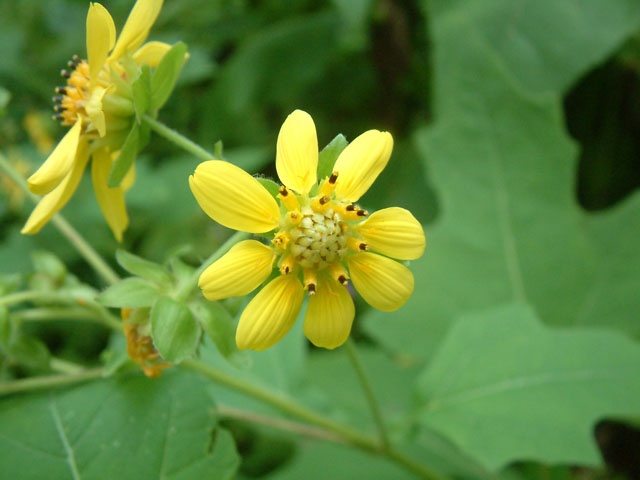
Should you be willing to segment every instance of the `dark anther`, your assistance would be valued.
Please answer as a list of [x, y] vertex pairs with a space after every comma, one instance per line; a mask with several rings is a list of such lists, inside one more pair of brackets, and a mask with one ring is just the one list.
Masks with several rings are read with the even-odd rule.
[[330, 198], [329, 197], [325, 195], [319, 201], [320, 205], [323, 205], [329, 202], [330, 200]]
[[81, 60], [79, 56], [77, 54], [72, 56], [72, 61], [77, 64], [80, 63]]
[[62, 112], [66, 109], [61, 105], [56, 104], [55, 106], [54, 104], [54, 111], [58, 112]]
[[351, 204], [346, 206], [346, 211], [354, 211], [356, 210], [356, 206], [353, 204]]
[[363, 242], [359, 244], [359, 249], [363, 251], [367, 251], [368, 249], [368, 245], [365, 243]]
[[60, 75], [64, 78], [70, 78], [71, 74], [66, 70], [62, 69], [64, 70], [61, 70]]
[[286, 187], [285, 186], [281, 186], [279, 189], [279, 192], [283, 197], [288, 195], [288, 191]]
[[357, 213], [357, 215], [363, 217], [368, 215], [368, 212], [365, 210], [358, 210]]
[[285, 274], [287, 274], [291, 271], [290, 270], [289, 266], [285, 266], [284, 270]]
[[59, 113], [57, 113], [52, 116], [53, 119], [58, 121], [62, 121], [63, 119], [62, 115]]
[[67, 91], [65, 87], [63, 87], [59, 86], [55, 88], [55, 92], [58, 94], [65, 95], [67, 94]]
[[52, 97], [52, 102], [57, 103], [58, 103], [62, 102], [63, 98], [63, 96], [61, 95], [57, 95]]
[[69, 61], [67, 64], [68, 67], [74, 70], [77, 68], [77, 64], [72, 61]]
[[347, 286], [348, 285], [348, 281], [346, 277], [344, 275], [340, 275], [338, 278], [339, 283], [343, 285], [343, 286]]
[[316, 288], [315, 284], [312, 283], [308, 285], [308, 290], [310, 295], [314, 295], [316, 292]]
[[338, 177], [338, 173], [337, 172], [333, 172], [329, 179], [329, 183], [334, 185]]

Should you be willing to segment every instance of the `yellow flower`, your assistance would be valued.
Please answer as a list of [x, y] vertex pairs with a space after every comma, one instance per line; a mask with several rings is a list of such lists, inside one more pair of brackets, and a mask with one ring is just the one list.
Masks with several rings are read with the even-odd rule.
[[390, 312], [401, 307], [413, 292], [414, 280], [410, 269], [386, 256], [402, 260], [416, 259], [424, 253], [425, 239], [422, 227], [409, 211], [397, 207], [380, 210], [371, 215], [355, 204], [375, 180], [390, 159], [393, 143], [390, 133], [373, 130], [365, 132], [348, 145], [338, 157], [331, 176], [317, 180], [318, 146], [314, 122], [307, 113], [296, 109], [285, 121], [280, 131], [277, 144], [276, 169], [283, 184], [280, 188], [277, 202], [258, 180], [232, 164], [216, 160], [201, 163], [189, 180], [191, 189], [199, 204], [210, 217], [226, 227], [252, 233], [274, 232], [272, 246], [266, 246], [255, 240], [240, 241], [224, 256], [205, 270], [198, 281], [204, 295], [209, 301], [246, 294], [259, 286], [271, 275], [275, 263], [280, 275], [269, 282], [250, 302], [241, 316], [236, 334], [238, 348], [260, 350], [268, 348], [284, 337], [299, 314], [306, 289], [310, 297], [304, 321], [304, 333], [314, 345], [331, 349], [342, 345], [349, 336], [355, 312], [353, 302], [347, 287], [349, 277], [362, 297], [375, 308]]
[[87, 61], [75, 56], [68, 64], [71, 71], [64, 70], [60, 73], [67, 79], [67, 85], [56, 88], [54, 118], [60, 121], [62, 125], [71, 127], [44, 163], [28, 180], [29, 188], [33, 193], [45, 195], [36, 207], [22, 229], [22, 233], [35, 234], [69, 201], [79, 183], [90, 156], [92, 157], [92, 176], [96, 197], [107, 222], [119, 242], [129, 223], [123, 196], [134, 180], [133, 165], [119, 188], [110, 188], [106, 182], [112, 163], [117, 157], [135, 117], [131, 84], [139, 74], [141, 65], [155, 67], [170, 48], [167, 44], [156, 42], [143, 44], [162, 6], [162, 0], [137, 0], [117, 41], [114, 22], [107, 10], [98, 3], [91, 3], [87, 16], [86, 31]]

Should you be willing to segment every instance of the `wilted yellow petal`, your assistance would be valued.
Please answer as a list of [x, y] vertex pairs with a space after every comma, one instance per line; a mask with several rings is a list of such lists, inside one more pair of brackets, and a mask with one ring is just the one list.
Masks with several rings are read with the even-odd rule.
[[31, 192], [42, 195], [50, 192], [56, 187], [69, 172], [72, 167], [78, 148], [78, 144], [81, 132], [82, 122], [79, 117], [75, 124], [65, 135], [44, 163], [27, 181]]
[[138, 0], [134, 6], [130, 14], [111, 54], [110, 59], [116, 60], [126, 52], [132, 52], [138, 48], [146, 39], [152, 26], [161, 10], [163, 2], [162, 0]]
[[355, 254], [348, 257], [349, 272], [354, 286], [364, 299], [372, 306], [383, 311], [392, 311], [401, 307], [412, 294], [414, 287], [414, 278], [410, 270], [402, 264], [388, 258], [368, 252]]
[[132, 163], [130, 168], [126, 174], [125, 175], [122, 181], [120, 186], [125, 192], [129, 190], [133, 185], [135, 181], [136, 175], [135, 163]]
[[91, 122], [98, 132], [100, 137], [104, 137], [106, 133], [106, 127], [105, 116], [103, 111], [102, 102], [103, 98], [107, 91], [107, 89], [100, 87], [93, 88], [93, 90], [90, 98], [85, 107], [87, 114], [89, 117]]
[[21, 232], [24, 234], [36, 234], [49, 221], [51, 217], [65, 205], [72, 195], [81, 179], [89, 157], [88, 141], [81, 140], [77, 150], [72, 168], [55, 189], [42, 198], [31, 214]]
[[106, 9], [100, 3], [91, 3], [88, 13], [86, 23], [86, 37], [88, 60], [90, 72], [90, 79], [92, 84], [94, 83], [107, 58], [109, 52], [113, 47], [115, 42], [116, 32], [115, 26], [112, 18]]
[[369, 130], [356, 138], [342, 151], [335, 164], [333, 171], [338, 173], [338, 178], [336, 184], [336, 194], [342, 198], [354, 202], [358, 200], [369, 188], [388, 163], [393, 147], [393, 140], [391, 134], [374, 130]]
[[332, 278], [327, 275], [320, 275], [317, 293], [310, 297], [304, 323], [304, 334], [315, 346], [333, 349], [343, 344], [349, 336], [355, 313], [353, 301], [347, 289]]
[[111, 188], [108, 185], [108, 177], [111, 167], [113, 159], [111, 154], [105, 149], [100, 149], [93, 153], [92, 166], [92, 177], [95, 194], [103, 214], [109, 226], [118, 242], [122, 242], [122, 235], [128, 226], [129, 221], [126, 209], [124, 191], [123, 187]]
[[213, 301], [234, 296], [246, 295], [259, 286], [272, 273], [275, 254], [273, 249], [255, 240], [246, 240], [236, 244], [223, 256], [207, 268], [200, 277], [198, 284], [206, 298]]
[[276, 170], [282, 183], [289, 188], [299, 193], [307, 193], [317, 180], [318, 148], [316, 129], [313, 120], [309, 114], [300, 110], [296, 110], [287, 117], [280, 130], [277, 143]]
[[298, 316], [304, 297], [304, 290], [296, 275], [284, 275], [273, 280], [262, 289], [250, 302], [241, 315], [236, 333], [236, 341], [239, 349], [263, 350], [269, 348], [283, 338], [290, 329]]
[[136, 64], [141, 65], [148, 65], [153, 68], [157, 66], [167, 52], [171, 49], [171, 45], [157, 41], [152, 41], [144, 44], [133, 54], [133, 58]]
[[358, 230], [371, 249], [392, 257], [404, 260], [418, 259], [424, 252], [426, 242], [422, 226], [408, 210], [397, 207], [392, 207], [377, 211], [363, 222], [358, 225]]
[[278, 227], [280, 216], [280, 211], [277, 203], [265, 188], [253, 177], [238, 167], [225, 161], [212, 160], [201, 163], [189, 180], [190, 187], [200, 206], [212, 219], [229, 228], [252, 233], [263, 233]]

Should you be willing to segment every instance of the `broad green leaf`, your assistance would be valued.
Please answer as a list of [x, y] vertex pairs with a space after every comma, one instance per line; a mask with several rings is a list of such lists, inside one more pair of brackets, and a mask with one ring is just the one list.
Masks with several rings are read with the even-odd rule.
[[164, 56], [153, 74], [151, 81], [151, 97], [150, 106], [151, 110], [155, 111], [162, 107], [169, 97], [174, 87], [186, 58], [187, 46], [183, 42], [179, 42], [172, 47]]
[[142, 65], [140, 74], [136, 80], [132, 83], [133, 100], [136, 118], [139, 125], [142, 121], [142, 115], [147, 112], [151, 104], [151, 73], [149, 65]]
[[141, 277], [165, 288], [172, 284], [172, 280], [170, 275], [166, 269], [160, 265], [145, 259], [121, 249], [116, 250], [116, 259], [119, 265], [130, 273]]
[[58, 479], [88, 480], [94, 479], [145, 480], [188, 480], [196, 478], [232, 479], [239, 464], [232, 437], [227, 431], [217, 426], [212, 411], [214, 404], [197, 377], [167, 372], [159, 379], [150, 379], [140, 376], [116, 377], [67, 390], [13, 398], [0, 402], [0, 461], [3, 477], [27, 480]]
[[173, 363], [179, 363], [193, 354], [198, 343], [200, 330], [196, 321], [188, 308], [183, 304], [168, 297], [160, 297], [153, 306], [151, 313], [151, 334], [155, 347], [164, 359]]
[[640, 363], [640, 346], [621, 334], [605, 330], [555, 330], [540, 324], [534, 312], [526, 306], [516, 304], [462, 317], [455, 325], [419, 381], [419, 392], [423, 402], [419, 419], [423, 424], [442, 433], [489, 468], [497, 470], [513, 460], [536, 460], [548, 463], [598, 465], [602, 461], [592, 433], [595, 421], [607, 417], [636, 416], [640, 414], [640, 385], [638, 370]]
[[136, 123], [134, 123], [127, 137], [117, 158], [113, 163], [109, 173], [108, 182], [109, 187], [114, 188], [119, 187], [121, 182], [133, 163], [137, 154], [140, 128]]
[[335, 163], [338, 157], [348, 144], [347, 140], [342, 134], [338, 134], [330, 143], [325, 146], [319, 154], [317, 175], [319, 180], [331, 175]]
[[104, 305], [111, 307], [127, 308], [150, 307], [161, 294], [157, 286], [148, 281], [141, 278], [134, 277], [125, 279], [109, 287], [97, 297], [97, 301]]
[[275, 199], [279, 193], [279, 184], [272, 180], [267, 178], [260, 177], [256, 177], [256, 179]]

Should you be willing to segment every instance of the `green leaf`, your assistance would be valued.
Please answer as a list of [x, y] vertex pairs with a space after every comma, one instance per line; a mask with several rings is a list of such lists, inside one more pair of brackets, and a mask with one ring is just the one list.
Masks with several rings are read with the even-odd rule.
[[109, 287], [97, 297], [97, 301], [106, 306], [122, 308], [131, 308], [148, 307], [154, 304], [155, 300], [162, 294], [157, 286], [150, 282], [141, 278], [133, 277], [123, 280]]
[[190, 311], [186, 306], [168, 297], [160, 297], [151, 310], [151, 332], [154, 345], [164, 359], [173, 363], [179, 363], [183, 360], [193, 355], [198, 343], [200, 332], [198, 325]]
[[162, 288], [167, 288], [171, 286], [172, 282], [172, 278], [168, 271], [162, 266], [121, 249], [116, 250], [116, 259], [119, 265], [130, 273], [150, 281]]
[[231, 360], [231, 357], [237, 357], [243, 354], [237, 347], [235, 339], [235, 332], [236, 326], [233, 318], [225, 308], [219, 302], [211, 302], [201, 298], [191, 304], [191, 310], [208, 336], [215, 344], [221, 354], [226, 358]]
[[179, 42], [172, 47], [164, 56], [153, 74], [151, 81], [151, 110], [156, 111], [161, 108], [168, 99], [174, 87], [185, 61], [185, 55], [188, 47], [183, 42]]
[[56, 256], [49, 252], [41, 250], [31, 252], [31, 256], [35, 271], [43, 273], [52, 279], [57, 282], [63, 282], [66, 275], [66, 266]]
[[330, 143], [325, 146], [319, 154], [317, 174], [319, 181], [331, 175], [335, 163], [338, 157], [348, 144], [347, 140], [342, 134], [338, 134]]
[[640, 384], [637, 380], [640, 361], [640, 347], [623, 335], [605, 330], [554, 330], [540, 324], [534, 312], [524, 305], [511, 305], [481, 313], [462, 317], [455, 325], [419, 381], [419, 392], [424, 401], [420, 417], [422, 423], [448, 437], [491, 469], [498, 469], [514, 460], [531, 459], [549, 463], [600, 465], [601, 458], [592, 433], [595, 421], [607, 417], [637, 416], [640, 412]]
[[136, 80], [132, 83], [133, 100], [136, 118], [139, 125], [142, 121], [142, 115], [147, 112], [151, 104], [151, 73], [149, 65], [142, 65], [140, 74]]
[[140, 127], [135, 123], [134, 123], [127, 137], [117, 158], [114, 162], [109, 173], [108, 182], [109, 187], [114, 188], [119, 187], [124, 177], [129, 170], [134, 161], [138, 151], [139, 131]]
[[58, 390], [39, 395], [19, 396], [0, 402], [0, 457], [3, 477], [28, 480], [61, 479], [180, 480], [199, 478], [232, 479], [240, 462], [231, 435], [217, 425], [212, 413], [214, 405], [198, 377], [166, 372], [161, 379], [150, 379], [140, 376], [119, 377], [95, 382], [69, 390]]
[[33, 370], [40, 371], [45, 371], [49, 370], [49, 364], [51, 355], [46, 345], [40, 340], [34, 337], [26, 336], [15, 330], [13, 337], [8, 340], [7, 352], [14, 362]]
[[280, 188], [279, 184], [272, 180], [267, 178], [261, 177], [256, 177], [259, 183], [264, 186], [267, 191], [271, 194], [274, 199], [277, 199], [277, 195], [279, 194], [279, 188]]
[[0, 87], [0, 115], [3, 115], [5, 112], [5, 110], [11, 99], [11, 94], [9, 91], [2, 87]]

